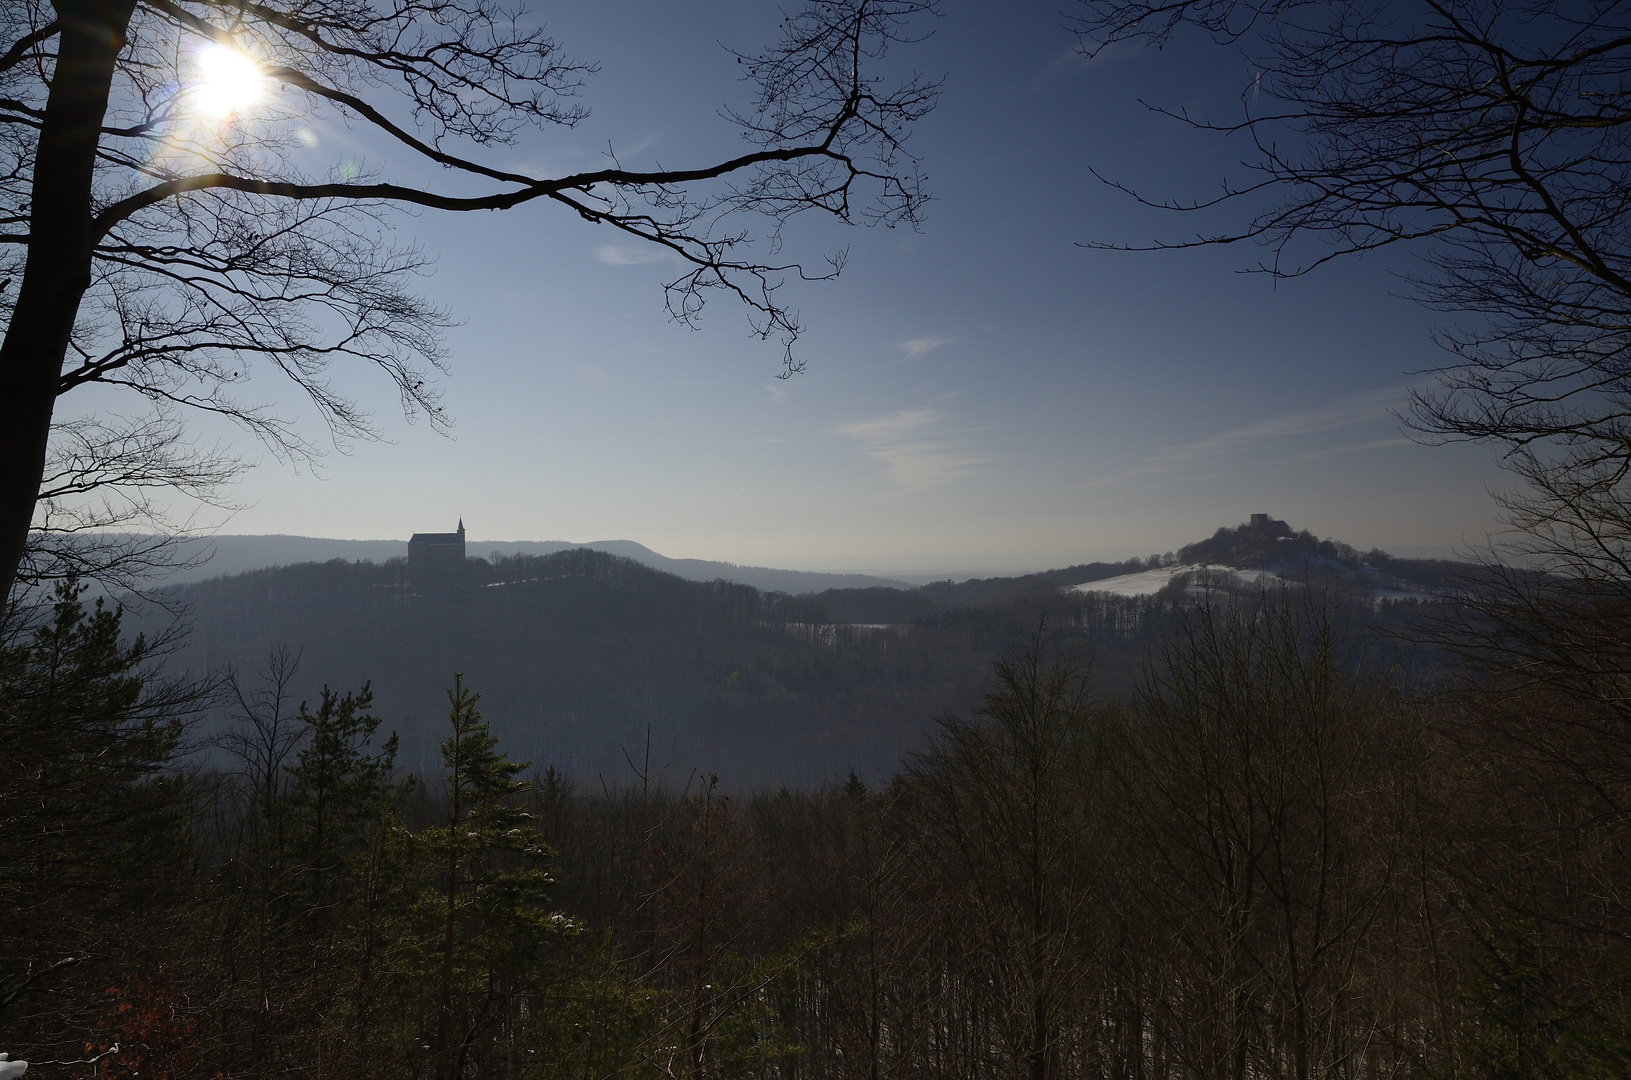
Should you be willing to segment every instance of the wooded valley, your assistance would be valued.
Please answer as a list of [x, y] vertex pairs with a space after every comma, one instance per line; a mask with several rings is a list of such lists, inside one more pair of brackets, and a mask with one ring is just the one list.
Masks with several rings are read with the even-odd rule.
[[[925, 718], [925, 736], [886, 780], [763, 788], [669, 766], [636, 741], [616, 774], [587, 776], [521, 757], [486, 722], [479, 681], [447, 677], [432, 768], [403, 769], [392, 718], [360, 683], [291, 698], [292, 653], [276, 654], [259, 679], [241, 679], [207, 756], [185, 754], [201, 687], [161, 671], [111, 607], [89, 607], [65, 585], [50, 621], [7, 647], [2, 673], [19, 735], [2, 787], [5, 926], [0, 1020], [13, 1053], [72, 1077], [621, 1077], [1144, 1077], [1620, 1076], [1631, 1063], [1628, 818], [1631, 765], [1623, 717], [1576, 685], [1515, 678], [1468, 660], [1426, 679], [1380, 647], [1378, 609], [1331, 590], [1290, 586], [1140, 600], [1145, 619], [1126, 635], [1150, 645], [1125, 694], [1104, 694], [1085, 663], [1084, 605], [1034, 621], [1015, 648], [984, 664], [970, 708]], [[728, 624], [761, 628], [862, 671], [861, 638], [815, 634], [817, 602], [714, 585], [670, 632], [690, 638]], [[585, 554], [559, 603], [600, 604], [670, 583]], [[964, 626], [970, 653], [1035, 612], [1018, 606], [986, 617], [930, 615], [919, 626]], [[873, 663], [913, 665], [954, 637], [923, 635], [915, 651]], [[612, 658], [640, 671], [638, 644]]]
[[[380, 715], [402, 738], [401, 763], [413, 772], [436, 769], [446, 687], [456, 670], [481, 690], [492, 727], [516, 753], [594, 783], [627, 781], [629, 756], [646, 753], [671, 773], [716, 772], [729, 790], [840, 782], [852, 771], [876, 785], [921, 747], [938, 714], [970, 712], [986, 690], [993, 659], [1019, 651], [1044, 618], [1057, 647], [1079, 649], [1099, 695], [1131, 693], [1148, 652], [1186, 602], [1188, 579], [1155, 596], [1125, 597], [1071, 588], [1158, 565], [1163, 557], [1070, 567], [1027, 576], [938, 583], [914, 589], [837, 589], [791, 597], [722, 581], [691, 582], [605, 553], [580, 549], [547, 555], [467, 561], [464, 579], [438, 588], [415, 588], [405, 565], [335, 562], [271, 568], [182, 586], [129, 620], [152, 638], [184, 631], [169, 666], [203, 679], [230, 667], [245, 688], [258, 684], [272, 652], [286, 649], [299, 660], [286, 689], [294, 698], [316, 700], [323, 687], [373, 687]], [[1303, 536], [1280, 542], [1231, 528], [1165, 559], [1251, 566], [1270, 556], [1286, 561], [1292, 579], [1343, 590], [1354, 599], [1343, 618], [1358, 621], [1377, 663], [1419, 667], [1423, 648], [1399, 633], [1420, 603], [1375, 602], [1355, 570], [1375, 563], [1438, 591], [1454, 582], [1454, 565], [1366, 556]], [[240, 709], [221, 707], [202, 726], [218, 726]]]

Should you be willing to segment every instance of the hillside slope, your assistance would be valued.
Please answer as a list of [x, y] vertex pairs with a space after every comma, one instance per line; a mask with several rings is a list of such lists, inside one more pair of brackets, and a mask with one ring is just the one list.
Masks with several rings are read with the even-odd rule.
[[[694, 769], [717, 773], [733, 786], [820, 782], [856, 771], [870, 780], [891, 773], [921, 745], [936, 716], [974, 710], [988, 684], [992, 660], [1019, 649], [1044, 618], [1055, 646], [1080, 648], [1092, 662], [1101, 693], [1128, 693], [1154, 641], [1188, 599], [1181, 593], [1126, 597], [1076, 590], [1080, 584], [1138, 571], [1144, 562], [1088, 564], [1039, 574], [900, 589], [875, 586], [792, 596], [721, 581], [690, 581], [605, 552], [576, 550], [469, 561], [464, 581], [431, 591], [412, 587], [404, 564], [333, 561], [263, 570], [179, 586], [170, 595], [184, 610], [191, 630], [175, 661], [195, 674], [231, 668], [251, 684], [272, 648], [284, 643], [302, 655], [295, 695], [314, 700], [323, 684], [346, 690], [370, 682], [387, 725], [403, 735], [403, 763], [414, 770], [432, 767], [454, 672], [484, 694], [483, 710], [515, 754], [584, 777], [626, 778], [651, 734], [653, 762], [682, 778]], [[1409, 603], [1351, 606], [1366, 635], [1398, 626], [1415, 608]], [[148, 608], [145, 625], [155, 629], [164, 614]]]
[[[211, 578], [285, 566], [338, 559], [382, 563], [407, 556], [406, 540], [349, 540], [286, 535], [225, 535], [185, 540], [174, 547], [180, 564], [167, 580], [168, 585], [186, 584]], [[580, 544], [562, 541], [476, 541], [467, 543], [467, 556], [477, 558], [551, 554], [580, 547], [605, 552], [693, 581], [726, 580], [769, 591], [808, 593], [834, 588], [893, 587], [911, 588], [907, 582], [872, 575], [803, 571], [739, 565], [722, 561], [669, 558], [631, 540], [605, 540]]]

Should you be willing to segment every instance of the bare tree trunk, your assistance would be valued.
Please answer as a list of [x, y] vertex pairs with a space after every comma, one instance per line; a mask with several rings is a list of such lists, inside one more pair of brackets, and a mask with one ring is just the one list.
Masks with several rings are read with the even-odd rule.
[[[1049, 1047], [1048, 1041], [1050, 1022], [1047, 996], [1039, 990], [1033, 993], [1033, 1014], [1032, 1019], [1033, 1029], [1032, 1044], [1028, 1055], [1030, 1080], [1047, 1080], [1048, 1072]], [[1033, 956], [1033, 963], [1037, 962]]]
[[[1042, 757], [1038, 754], [1031, 757], [1028, 769], [1029, 830], [1028, 844], [1030, 908], [1029, 978], [1032, 996], [1032, 1036], [1029, 1057], [1030, 1080], [1047, 1080], [1049, 1070], [1052, 978], [1051, 964], [1044, 943], [1049, 930], [1049, 848], [1053, 846], [1044, 830], [1054, 822], [1045, 822], [1044, 791], [1048, 782]], [[1043, 716], [1031, 716], [1032, 738], [1039, 746], [1043, 741], [1040, 730]]]
[[446, 900], [446, 911], [438, 1017], [437, 1062], [436, 1077], [440, 1080], [449, 1078], [449, 1042], [452, 1014], [452, 986], [454, 965], [456, 900], [459, 853], [458, 833], [462, 808], [460, 804], [462, 759], [460, 753], [459, 733], [455, 732], [454, 756], [448, 838], [449, 842]]
[[878, 884], [873, 875], [873, 870], [869, 865], [867, 886], [867, 935], [870, 1014], [868, 1028], [869, 1064], [869, 1080], [879, 1080], [879, 1059], [881, 1040], [881, 995], [877, 941], [878, 928], [877, 895]]
[[438, 1080], [445, 1080], [448, 1076], [448, 1045], [452, 1006], [452, 990], [453, 958], [455, 939], [455, 913], [457, 878], [457, 853], [450, 851], [446, 895], [446, 913], [438, 1017], [438, 1053], [437, 1072]]
[[123, 45], [136, 0], [57, 0], [55, 5], [60, 26], [56, 65], [40, 130], [32, 184], [28, 254], [13, 313], [0, 349], [0, 601], [9, 595], [24, 550], [38, 494], [62, 363], [81, 301], [90, 283], [90, 208], [96, 153], [117, 57]]
[[704, 1080], [705, 1042], [703, 1035], [704, 992], [708, 923], [708, 873], [713, 785], [710, 781], [703, 804], [703, 827], [698, 892], [698, 904], [696, 928], [696, 950], [690, 1037], [692, 1060], [691, 1080]]

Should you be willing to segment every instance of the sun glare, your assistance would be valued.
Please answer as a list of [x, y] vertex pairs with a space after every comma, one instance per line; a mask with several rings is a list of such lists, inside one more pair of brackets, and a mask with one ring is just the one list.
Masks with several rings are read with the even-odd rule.
[[199, 111], [214, 117], [224, 118], [256, 101], [261, 96], [263, 78], [259, 68], [251, 58], [239, 51], [220, 45], [210, 45], [199, 52], [196, 59], [199, 81], [193, 90]]

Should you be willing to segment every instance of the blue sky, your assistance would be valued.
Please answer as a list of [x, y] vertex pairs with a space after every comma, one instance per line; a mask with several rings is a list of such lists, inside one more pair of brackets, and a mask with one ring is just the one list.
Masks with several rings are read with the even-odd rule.
[[[1081, 242], [1190, 236], [1202, 223], [1143, 210], [1092, 177], [1093, 167], [1162, 195], [1202, 196], [1241, 174], [1240, 149], [1202, 139], [1141, 107], [1139, 98], [1227, 117], [1251, 74], [1240, 56], [1185, 42], [1163, 51], [1126, 50], [1089, 64], [1074, 56], [1056, 4], [949, 2], [932, 38], [899, 58], [946, 80], [943, 101], [914, 136], [934, 195], [922, 233], [796, 222], [788, 238], [799, 255], [850, 248], [847, 271], [833, 284], [788, 286], [806, 325], [805, 374], [778, 381], [779, 351], [750, 337], [741, 311], [716, 301], [699, 332], [670, 323], [661, 305], [667, 263], [579, 220], [539, 206], [496, 215], [401, 217], [394, 228], [438, 258], [423, 292], [457, 316], [444, 399], [457, 423], [450, 439], [399, 419], [389, 387], [359, 372], [337, 380], [372, 408], [387, 441], [330, 455], [317, 477], [265, 457], [233, 494], [243, 505], [223, 531], [383, 539], [450, 527], [461, 514], [475, 539], [634, 539], [668, 555], [791, 567], [934, 571], [1027, 569], [1161, 552], [1262, 511], [1354, 544], [1419, 554], [1483, 540], [1495, 521], [1488, 489], [1504, 482], [1488, 447], [1425, 447], [1408, 441], [1389, 411], [1440, 357], [1428, 335], [1436, 317], [1406, 300], [1402, 256], [1341, 262], [1289, 283], [1236, 272], [1260, 256], [1250, 247], [1136, 255], [1084, 249]], [[776, 16], [769, 4], [605, 2], [545, 14], [570, 53], [602, 65], [585, 90], [589, 122], [492, 152], [502, 163], [556, 172], [592, 164], [611, 145], [626, 165], [685, 166], [739, 146], [718, 109], [746, 95], [723, 44], [749, 49], [770, 40]], [[329, 128], [315, 150], [393, 171], [390, 155]], [[255, 393], [295, 409], [290, 389], [263, 378]]]

